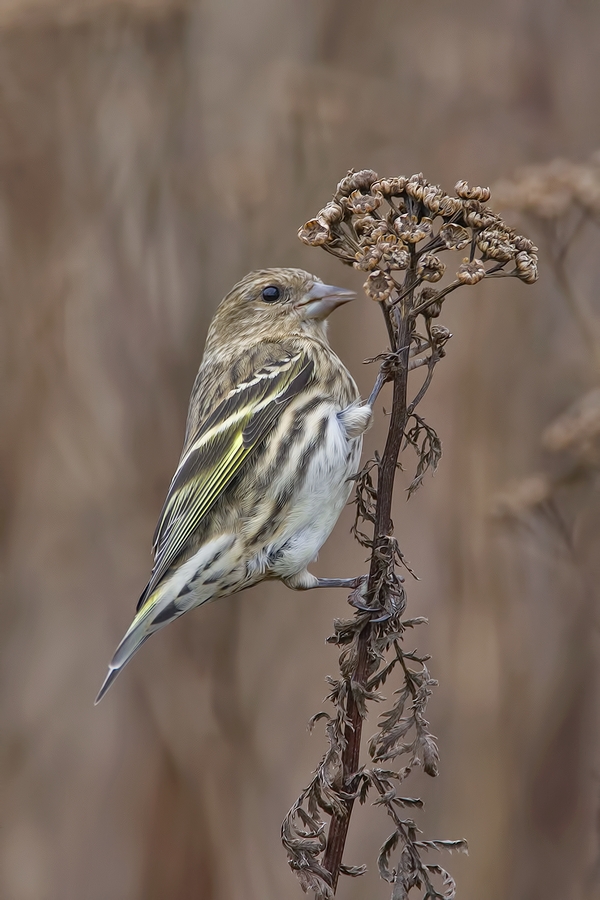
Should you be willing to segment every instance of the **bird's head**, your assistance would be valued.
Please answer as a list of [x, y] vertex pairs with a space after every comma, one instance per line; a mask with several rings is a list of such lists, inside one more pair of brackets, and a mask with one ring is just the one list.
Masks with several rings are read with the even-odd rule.
[[356, 295], [353, 291], [324, 284], [319, 278], [302, 270], [289, 268], [273, 268], [253, 272], [244, 277], [227, 295], [220, 304], [210, 327], [206, 348], [226, 346], [232, 342], [255, 343], [259, 341], [279, 341], [294, 335], [316, 338], [322, 340], [326, 338], [327, 318], [335, 308], [353, 299]]

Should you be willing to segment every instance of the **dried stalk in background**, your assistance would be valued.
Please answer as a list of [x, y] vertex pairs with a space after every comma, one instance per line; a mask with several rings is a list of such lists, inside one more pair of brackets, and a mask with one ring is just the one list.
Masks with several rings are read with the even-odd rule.
[[[510, 547], [524, 563], [530, 550], [536, 549], [536, 569], [556, 580], [566, 571], [570, 590], [567, 618], [561, 622], [560, 637], [553, 660], [554, 678], [547, 681], [547, 708], [553, 712], [552, 725], [536, 733], [536, 746], [554, 747], [563, 722], [580, 717], [580, 725], [569, 729], [567, 755], [578, 742], [577, 727], [587, 736], [597, 724], [598, 682], [598, 593], [597, 548], [600, 535], [597, 492], [600, 482], [600, 318], [595, 297], [600, 269], [598, 250], [600, 222], [600, 151], [582, 164], [560, 159], [526, 168], [495, 188], [501, 205], [514, 211], [535, 234], [545, 254], [554, 284], [581, 342], [572, 402], [542, 429], [540, 444], [546, 453], [542, 469], [505, 486], [496, 496], [492, 512], [506, 524], [520, 529]], [[583, 896], [598, 896], [600, 869], [600, 823], [596, 773], [585, 787], [589, 833], [595, 832], [595, 848], [579, 864]], [[575, 373], [564, 339], [551, 357], [555, 378], [568, 385]], [[587, 775], [596, 768], [593, 749], [587, 759], [579, 759], [579, 769]], [[578, 789], [576, 767], [566, 792], [575, 795]], [[544, 598], [544, 617], [552, 622], [550, 597]]]
[[596, 153], [588, 162], [578, 163], [559, 159], [545, 164], [528, 167], [512, 179], [507, 179], [498, 184], [496, 190], [500, 204], [517, 212], [538, 235], [559, 292], [579, 333], [596, 385], [581, 395], [542, 432], [541, 441], [543, 448], [556, 456], [549, 472], [538, 472], [506, 487], [496, 498], [495, 513], [508, 519], [522, 520], [531, 513], [540, 514], [550, 523], [569, 551], [573, 551], [575, 526], [583, 504], [577, 504], [567, 515], [562, 502], [577, 486], [589, 489], [582, 496], [587, 500], [592, 495], [589, 490], [600, 474], [600, 318], [577, 281], [576, 275], [581, 266], [582, 245], [587, 237], [598, 237], [600, 226], [600, 153]]
[[[320, 898], [333, 898], [340, 874], [361, 875], [366, 867], [348, 867], [341, 862], [354, 800], [364, 803], [371, 791], [393, 822], [393, 831], [382, 846], [377, 863], [381, 877], [393, 885], [392, 900], [406, 898], [415, 887], [427, 898], [451, 899], [456, 894], [453, 879], [441, 866], [422, 861], [425, 850], [466, 850], [465, 841], [420, 841], [417, 827], [406, 811], [423, 806], [420, 800], [400, 795], [400, 787], [415, 765], [434, 777], [438, 771], [438, 750], [426, 718], [427, 701], [435, 684], [426, 666], [427, 657], [402, 649], [403, 632], [425, 620], [405, 617], [406, 598], [401, 567], [410, 572], [393, 533], [391, 514], [394, 479], [401, 450], [410, 446], [419, 460], [408, 494], [417, 489], [427, 471], [436, 469], [442, 448], [435, 430], [415, 411], [430, 385], [436, 364], [443, 358], [450, 331], [432, 321], [440, 315], [445, 298], [456, 289], [493, 277], [514, 276], [529, 284], [537, 279], [537, 250], [529, 240], [515, 233], [486, 204], [490, 190], [459, 182], [452, 197], [421, 175], [381, 179], [371, 170], [349, 173], [338, 185], [333, 200], [299, 231], [299, 238], [311, 246], [319, 246], [349, 265], [369, 273], [364, 287], [368, 296], [379, 304], [390, 341], [369, 401], [374, 402], [385, 382], [393, 382], [393, 399], [385, 450], [371, 459], [357, 475], [355, 537], [372, 552], [368, 581], [348, 598], [355, 611], [351, 620], [335, 620], [332, 642], [341, 647], [339, 679], [329, 679], [333, 714], [321, 712], [311, 721], [325, 720], [328, 747], [313, 777], [284, 820], [281, 838], [304, 890]], [[394, 705], [381, 715], [378, 730], [367, 746], [372, 766], [359, 766], [362, 727], [369, 701], [384, 701], [378, 690], [395, 669], [402, 677]], [[449, 250], [467, 252], [453, 278], [442, 287], [446, 267], [439, 254]], [[409, 402], [409, 370], [427, 367], [421, 386]], [[404, 765], [395, 769], [387, 767], [402, 756]], [[363, 522], [372, 526], [372, 537], [363, 532]], [[331, 817], [327, 835], [323, 814]]]

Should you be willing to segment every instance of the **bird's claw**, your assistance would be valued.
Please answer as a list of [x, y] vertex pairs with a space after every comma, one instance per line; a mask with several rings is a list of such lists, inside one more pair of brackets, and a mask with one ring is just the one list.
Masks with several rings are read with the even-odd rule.
[[[364, 598], [368, 581], [368, 575], [364, 575], [355, 579], [356, 587], [353, 593], [349, 598], [348, 601], [351, 606], [359, 611], [371, 614], [371, 622], [375, 624], [387, 621], [392, 617], [392, 613], [385, 611], [383, 607], [379, 606], [374, 607], [360, 601]], [[383, 613], [376, 618], [373, 618], [373, 614], [378, 614]]]

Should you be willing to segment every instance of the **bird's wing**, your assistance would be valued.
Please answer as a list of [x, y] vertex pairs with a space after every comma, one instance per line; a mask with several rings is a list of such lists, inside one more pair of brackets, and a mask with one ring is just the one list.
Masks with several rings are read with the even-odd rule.
[[198, 428], [181, 460], [173, 479], [154, 536], [155, 563], [150, 581], [138, 604], [138, 611], [143, 607], [161, 579], [182, 551], [193, 534], [257, 445], [264, 439], [287, 404], [308, 385], [313, 373], [314, 364], [302, 351], [294, 354], [283, 351], [280, 358], [270, 360], [233, 388]]

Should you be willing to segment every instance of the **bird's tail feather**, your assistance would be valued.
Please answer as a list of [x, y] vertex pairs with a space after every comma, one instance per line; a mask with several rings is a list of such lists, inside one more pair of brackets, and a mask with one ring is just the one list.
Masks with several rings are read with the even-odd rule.
[[165, 599], [159, 595], [152, 598], [138, 613], [118, 646], [110, 663], [108, 672], [95, 701], [95, 705], [98, 704], [120, 672], [146, 640], [153, 634], [169, 622], [181, 615], [184, 610], [178, 610], [173, 602], [160, 602]]
[[113, 668], [115, 669], [109, 667], [109, 670], [107, 675], [95, 700], [94, 705], [97, 705], [100, 701], [118, 675], [121, 670], [120, 668]]

